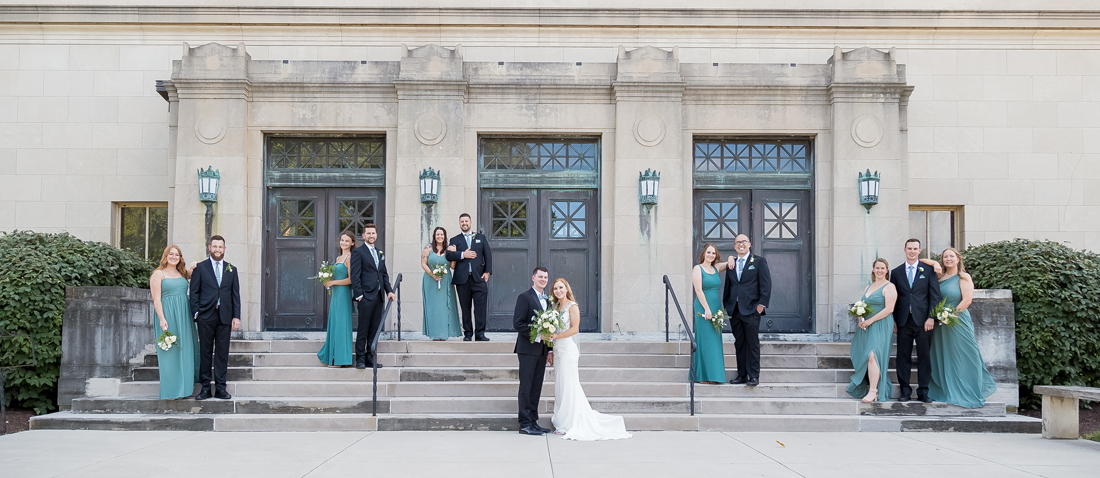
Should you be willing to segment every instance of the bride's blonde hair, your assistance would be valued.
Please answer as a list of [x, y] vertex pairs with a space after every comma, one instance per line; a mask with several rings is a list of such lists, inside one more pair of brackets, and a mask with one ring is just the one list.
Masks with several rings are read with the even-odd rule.
[[566, 292], [565, 299], [575, 303], [575, 299], [570, 286], [568, 282], [563, 278], [556, 279], [551, 287], [551, 294], [554, 298], [556, 303], [558, 301], [557, 297], [553, 295], [553, 291], [554, 287], [559, 282], [564, 283], [566, 288]]

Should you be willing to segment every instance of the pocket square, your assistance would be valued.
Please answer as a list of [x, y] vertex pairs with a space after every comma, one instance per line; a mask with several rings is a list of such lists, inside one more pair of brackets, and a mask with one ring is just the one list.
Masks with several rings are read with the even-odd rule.
[[475, 243], [479, 243], [482, 241], [480, 240], [475, 240]]
[[925, 277], [924, 275], [920, 275], [919, 278], [920, 279], [924, 279]]
[[751, 265], [745, 270], [751, 270], [755, 269], [755, 266], [751, 266]]

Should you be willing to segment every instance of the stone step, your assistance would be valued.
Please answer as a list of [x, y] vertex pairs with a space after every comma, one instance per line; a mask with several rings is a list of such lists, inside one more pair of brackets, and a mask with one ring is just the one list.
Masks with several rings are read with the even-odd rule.
[[[133, 414], [84, 414], [65, 411], [31, 418], [31, 429], [230, 431], [340, 431], [409, 430], [487, 430], [516, 431], [518, 427], [514, 414], [394, 414], [374, 416], [367, 414], [189, 414], [167, 415]], [[1017, 415], [981, 418], [969, 417], [918, 417], [802, 415], [746, 415], [623, 414], [628, 430], [658, 430], [762, 432], [897, 432], [920, 431], [1005, 433], [1041, 433], [1041, 420]], [[551, 427], [549, 416], [544, 415], [540, 421], [541, 426]]]
[[[465, 342], [455, 339], [445, 341], [416, 340], [410, 341], [379, 341], [379, 352], [399, 354], [428, 353], [492, 353], [513, 354], [514, 340], [483, 342]], [[579, 343], [582, 354], [596, 353], [609, 354], [669, 354], [690, 355], [690, 345], [685, 341], [658, 342], [646, 341], [585, 340], [583, 336]], [[230, 353], [317, 353], [323, 344], [321, 340], [233, 340], [230, 349]], [[849, 343], [782, 342], [761, 342], [761, 355], [800, 355], [845, 356], [849, 355]], [[728, 356], [734, 353], [734, 342], [723, 342], [724, 351]]]

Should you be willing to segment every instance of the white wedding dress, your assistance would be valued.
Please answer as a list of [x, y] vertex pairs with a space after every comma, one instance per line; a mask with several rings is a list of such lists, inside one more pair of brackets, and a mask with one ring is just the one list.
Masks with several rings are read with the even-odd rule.
[[[582, 388], [579, 378], [579, 349], [574, 336], [556, 339], [553, 349], [554, 355], [555, 389], [554, 413], [551, 420], [555, 428], [555, 433], [561, 435], [566, 439], [586, 441], [630, 438], [632, 434], [627, 433], [623, 417], [603, 414], [592, 409]], [[567, 330], [569, 326], [569, 309], [577, 305], [570, 302], [564, 310], [563, 321]]]

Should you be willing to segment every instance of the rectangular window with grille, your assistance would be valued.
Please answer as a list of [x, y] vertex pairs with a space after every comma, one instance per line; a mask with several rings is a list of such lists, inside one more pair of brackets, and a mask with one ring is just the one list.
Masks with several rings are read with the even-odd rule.
[[909, 217], [910, 236], [921, 240], [923, 250], [920, 257], [937, 257], [948, 247], [959, 248], [962, 244], [962, 230], [961, 226], [962, 206], [910, 206]]
[[116, 243], [119, 248], [133, 252], [147, 259], [159, 259], [164, 249], [167, 245], [168, 227], [168, 207], [166, 203], [147, 203], [143, 204], [118, 204], [118, 223]]

